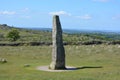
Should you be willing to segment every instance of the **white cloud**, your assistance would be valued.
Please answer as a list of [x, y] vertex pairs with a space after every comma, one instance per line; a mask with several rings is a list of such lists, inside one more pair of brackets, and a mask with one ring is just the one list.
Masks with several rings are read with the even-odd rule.
[[17, 13], [14, 11], [0, 11], [0, 14], [3, 15], [13, 15]]
[[87, 20], [92, 19], [92, 16], [91, 16], [87, 14], [86, 15], [80, 16], [75, 16], [78, 18]]
[[108, 2], [110, 0], [94, 0], [92, 1], [104, 2]]
[[71, 16], [71, 14], [65, 11], [57, 11], [55, 12], [49, 12], [50, 15], [64, 15]]

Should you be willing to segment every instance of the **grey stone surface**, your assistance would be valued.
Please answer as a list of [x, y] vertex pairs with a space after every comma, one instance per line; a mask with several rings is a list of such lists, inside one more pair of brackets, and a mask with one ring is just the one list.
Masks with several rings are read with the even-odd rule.
[[49, 69], [55, 70], [66, 69], [65, 64], [65, 52], [63, 44], [62, 33], [61, 22], [60, 24], [59, 16], [58, 15], [54, 15], [53, 18], [53, 26], [52, 35], [53, 43], [52, 58], [52, 62], [49, 67]]

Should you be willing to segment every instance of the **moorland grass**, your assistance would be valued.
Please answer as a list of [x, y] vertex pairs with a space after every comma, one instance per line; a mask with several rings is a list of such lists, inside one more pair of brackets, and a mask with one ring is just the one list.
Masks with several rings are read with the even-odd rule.
[[[66, 72], [48, 72], [36, 70], [36, 69], [38, 66], [49, 65], [51, 61], [51, 58], [52, 46], [23, 46], [13, 47], [7, 46], [1, 47], [0, 45], [0, 58], [4, 58], [7, 59], [8, 62], [3, 64], [4, 63], [0, 63], [0, 80], [119, 80], [120, 78], [120, 62], [119, 64], [120, 56], [120, 46], [118, 45], [91, 45], [87, 46], [83, 45], [79, 46], [74, 46], [74, 45], [72, 46], [65, 46], [66, 56], [66, 64], [70, 66], [78, 67], [83, 66], [83, 68], [77, 70]], [[29, 64], [31, 66], [27, 67], [24, 67], [25, 64]], [[102, 67], [100, 68], [96, 68], [100, 66]]]

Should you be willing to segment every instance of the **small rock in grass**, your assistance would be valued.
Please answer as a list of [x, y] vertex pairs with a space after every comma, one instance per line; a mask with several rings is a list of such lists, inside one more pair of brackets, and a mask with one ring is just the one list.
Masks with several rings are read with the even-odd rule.
[[24, 67], [30, 67], [30, 64], [24, 64]]
[[2, 63], [7, 63], [7, 60], [5, 58], [1, 58], [0, 61]]

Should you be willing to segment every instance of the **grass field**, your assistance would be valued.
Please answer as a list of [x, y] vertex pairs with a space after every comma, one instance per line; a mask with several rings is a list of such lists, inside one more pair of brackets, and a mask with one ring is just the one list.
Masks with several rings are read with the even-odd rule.
[[[51, 52], [52, 46], [26, 46], [10, 47], [8, 46], [0, 47], [0, 58], [4, 58], [7, 59], [8, 62], [3, 64], [4, 63], [0, 63], [0, 80], [120, 80], [120, 45], [91, 45], [87, 46], [83, 45], [79, 46], [73, 46], [65, 46], [66, 54], [66, 64], [70, 66], [78, 67], [82, 66], [86, 68], [67, 72], [48, 72], [36, 70], [37, 67], [40, 66], [49, 65], [51, 61]], [[25, 64], [29, 64], [31, 66], [27, 67], [24, 67]], [[96, 68], [94, 67], [99, 67], [97, 66], [102, 66], [102, 68]]]

